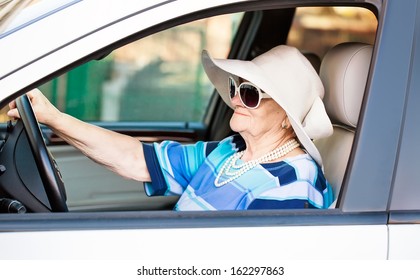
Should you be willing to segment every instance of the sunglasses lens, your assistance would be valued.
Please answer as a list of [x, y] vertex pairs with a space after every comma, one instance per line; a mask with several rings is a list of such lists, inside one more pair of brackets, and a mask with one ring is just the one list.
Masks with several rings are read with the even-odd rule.
[[246, 84], [242, 84], [240, 88], [240, 96], [242, 101], [246, 106], [250, 108], [254, 108], [258, 105], [259, 101], [259, 93], [257, 88], [251, 85]]
[[234, 97], [236, 93], [236, 88], [235, 83], [232, 78], [229, 78], [229, 92], [231, 100], [233, 97], [234, 99]]

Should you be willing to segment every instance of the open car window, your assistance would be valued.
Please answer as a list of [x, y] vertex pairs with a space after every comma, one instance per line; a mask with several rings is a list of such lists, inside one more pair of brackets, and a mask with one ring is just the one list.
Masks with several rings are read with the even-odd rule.
[[[259, 37], [246, 39], [240, 37], [244, 23], [250, 20], [243, 12], [212, 17], [180, 25], [143, 38], [117, 49], [101, 59], [91, 61], [64, 74], [39, 87], [59, 109], [85, 121], [90, 121], [117, 131], [130, 134], [144, 141], [153, 142], [169, 138], [183, 142], [206, 141], [219, 138], [211, 134], [227, 135], [229, 115], [220, 115], [212, 102], [215, 92], [203, 70], [201, 63], [201, 50], [206, 49], [215, 57], [227, 57], [232, 51], [232, 47], [239, 40], [258, 40]], [[121, 179], [88, 161], [81, 161], [82, 156], [68, 151], [66, 147], [61, 145], [53, 147], [54, 143], [63, 143], [51, 141], [50, 146], [58, 162], [65, 180], [70, 209], [81, 211], [85, 209], [105, 210], [114, 209], [125, 210], [172, 209], [176, 198], [160, 197], [147, 197], [141, 184]], [[377, 26], [377, 20], [373, 13], [365, 8], [302, 7], [296, 9], [284, 43], [295, 46], [310, 58], [315, 68], [319, 71], [320, 62], [328, 49], [342, 42], [355, 41], [373, 44]], [[264, 21], [257, 12], [252, 15], [253, 24], [264, 25]], [[84, 178], [90, 178], [88, 189]], [[216, 127], [214, 132], [210, 131], [212, 123]], [[354, 21], [359, 23], [355, 29]], [[258, 27], [247, 27], [256, 30]], [[251, 42], [241, 42], [245, 45]]]
[[[237, 13], [221, 15], [198, 20], [175, 26], [137, 40], [116, 49], [106, 55], [75, 68], [43, 84], [39, 87], [52, 103], [62, 111], [82, 120], [92, 122], [110, 129], [136, 137], [141, 141], [152, 142], [171, 139], [186, 143], [198, 141], [219, 140], [230, 133], [229, 125], [230, 111], [220, 111], [214, 98], [218, 98], [201, 65], [201, 50], [206, 49], [215, 57], [227, 57], [238, 52], [253, 52], [253, 45], [264, 45], [264, 40], [283, 37], [284, 41], [277, 39], [276, 44], [285, 43], [296, 47], [308, 57], [317, 71], [327, 50], [342, 42], [353, 41], [374, 44], [378, 19], [368, 9], [355, 7], [303, 7], [294, 9], [271, 11], [265, 15], [261, 12]], [[65, 182], [68, 206], [71, 211], [102, 210], [171, 210], [177, 198], [171, 197], [147, 197], [141, 183], [126, 180], [87, 159], [43, 127], [47, 143], [59, 166]], [[279, 16], [279, 12], [287, 20], [291, 30], [278, 29], [278, 34], [267, 36], [262, 32], [277, 32], [265, 25]], [[1, 117], [5, 122], [7, 108], [3, 108]]]

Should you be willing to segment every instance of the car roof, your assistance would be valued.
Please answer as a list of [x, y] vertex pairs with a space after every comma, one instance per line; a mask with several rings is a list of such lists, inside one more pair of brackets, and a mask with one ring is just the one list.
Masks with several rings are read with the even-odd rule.
[[82, 0], [3, 0], [0, 4], [0, 38], [12, 33], [55, 12], [63, 9]]

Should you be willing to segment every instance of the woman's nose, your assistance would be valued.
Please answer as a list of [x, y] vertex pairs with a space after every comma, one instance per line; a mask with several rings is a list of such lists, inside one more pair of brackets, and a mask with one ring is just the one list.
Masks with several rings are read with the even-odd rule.
[[231, 98], [231, 104], [234, 106], [238, 106], [238, 105], [242, 106], [242, 104], [238, 93], [237, 92], [233, 98]]

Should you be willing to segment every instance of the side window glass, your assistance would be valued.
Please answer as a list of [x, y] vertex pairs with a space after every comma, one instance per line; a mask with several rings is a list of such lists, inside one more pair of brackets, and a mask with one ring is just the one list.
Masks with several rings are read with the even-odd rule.
[[41, 89], [44, 93], [60, 110], [85, 121], [189, 121], [200, 122], [203, 118], [212, 93], [212, 87], [206, 77], [201, 65], [201, 49], [207, 49], [216, 57], [226, 57], [242, 14], [230, 14], [196, 21], [157, 33], [117, 49], [105, 58], [85, 64], [43, 85]]
[[374, 44], [375, 36], [377, 28], [377, 20], [374, 14], [368, 9], [357, 7], [302, 7], [296, 9], [296, 13], [288, 37], [287, 44], [294, 46], [304, 52], [310, 52], [322, 58], [330, 48], [342, 42], [359, 42], [363, 43]]

